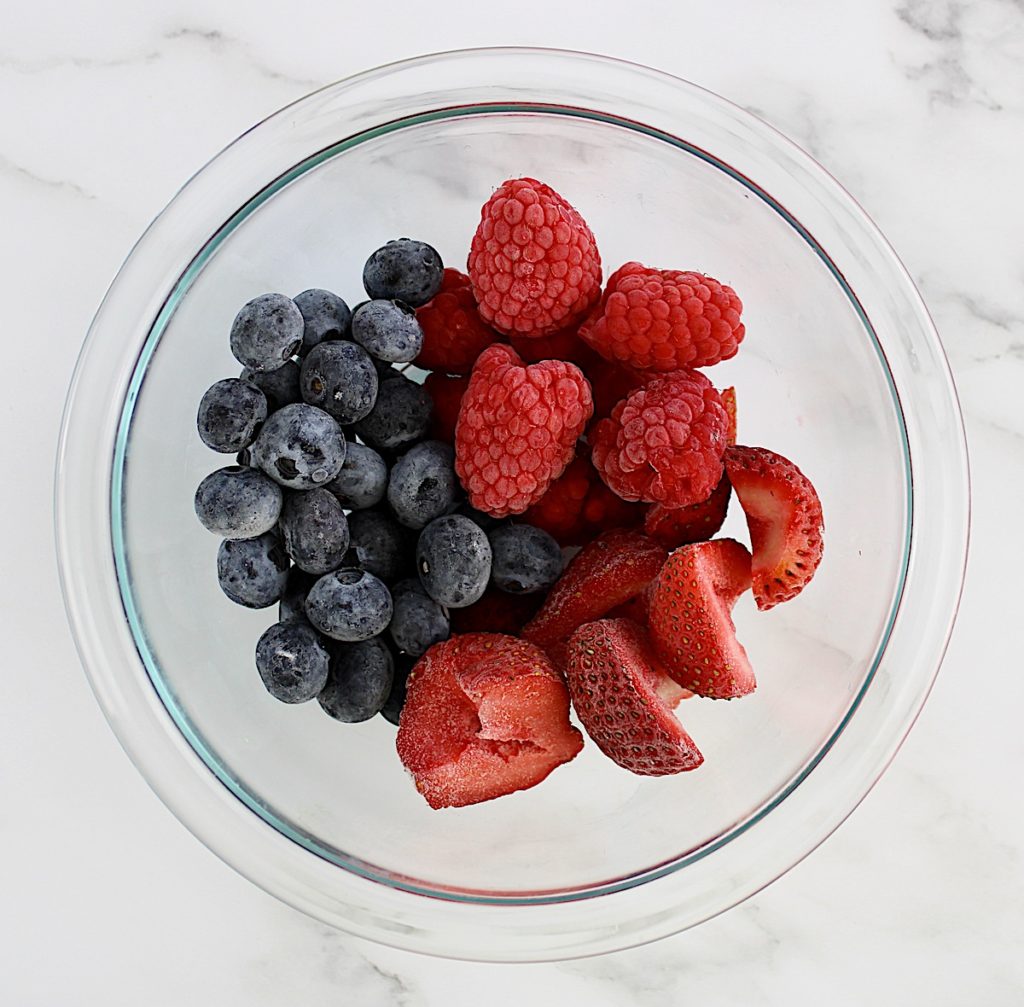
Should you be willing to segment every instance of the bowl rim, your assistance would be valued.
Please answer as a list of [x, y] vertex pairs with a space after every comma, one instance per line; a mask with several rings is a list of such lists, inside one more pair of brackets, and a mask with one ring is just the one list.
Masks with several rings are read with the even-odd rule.
[[[239, 137], [192, 178], [143, 234], [115, 278], [86, 337], [64, 409], [55, 480], [57, 545], [64, 601], [79, 653], [103, 711], [125, 749], [158, 795], [200, 840], [261, 887], [325, 922], [383, 942], [433, 954], [489, 960], [536, 960], [598, 953], [652, 940], [709, 918], [770, 883], [814, 848], [852, 811], [885, 769], [924, 704], [948, 641], [963, 584], [969, 524], [969, 479], [964, 431], [950, 371], [932, 322], [905, 269], [861, 208], [814, 160], [761, 120], [700, 87], [635, 63], [569, 51], [498, 47], [430, 54], [393, 63], [330, 84], [285, 107]], [[212, 219], [195, 214], [238, 201], [238, 157], [250, 155], [256, 134], [293, 129], [302, 118], [372, 100], [362, 121], [351, 111], [342, 143], [368, 129], [402, 128], [447, 106], [430, 105], [442, 94], [472, 114], [493, 110], [534, 111], [549, 105], [524, 96], [563, 97], [555, 106], [606, 115], [607, 102], [619, 102], [610, 121], [652, 128], [662, 138], [675, 135], [623, 110], [665, 118], [665, 104], [650, 106], [651, 90], [723, 120], [760, 145], [796, 179], [782, 208], [801, 204], [807, 186], [857, 234], [859, 251], [888, 268], [887, 296], [899, 298], [919, 337], [908, 341], [907, 381], [929, 389], [927, 414], [918, 417], [889, 370], [909, 445], [908, 505], [913, 494], [905, 581], [932, 587], [925, 658], [919, 660], [884, 739], [874, 739], [869, 758], [859, 758], [842, 810], [805, 807], [807, 832], [765, 857], [763, 846], [756, 854], [769, 868], [752, 870], [749, 824], [708, 845], [701, 858], [732, 848], [734, 862], [696, 902], [665, 890], [666, 871], [648, 871], [640, 881], [589, 895], [605, 904], [599, 912], [578, 897], [559, 900], [438, 901], [408, 886], [392, 888], [331, 867], [256, 816], [222, 785], [170, 716], [125, 618], [125, 572], [115, 560], [124, 438], [118, 436], [135, 400], [159, 319], [170, 317], [187, 271], [198, 271], [215, 238], [252, 210], [253, 191], [210, 237], [210, 227], [182, 227], [182, 220]], [[946, 432], [943, 459], [929, 459], [914, 438], [936, 420]], [[888, 659], [895, 635], [913, 619], [903, 604], [909, 594], [897, 599], [878, 665]], [[854, 703], [845, 720], [811, 762], [816, 767], [838, 743], [849, 744]], [[930, 570], [922, 555], [937, 527], [944, 531], [945, 562]], [[123, 359], [124, 324], [147, 335], [135, 359]], [[114, 445], [109, 468], [86, 464], [97, 443]], [[264, 186], [273, 191], [290, 181], [294, 163]], [[645, 898], [655, 877], [663, 878], [660, 899]], [[446, 91], [424, 91], [440, 72]], [[922, 521], [919, 485], [929, 490]], [[877, 344], [886, 368], [893, 353]], [[485, 66], [493, 83], [478, 84]]]

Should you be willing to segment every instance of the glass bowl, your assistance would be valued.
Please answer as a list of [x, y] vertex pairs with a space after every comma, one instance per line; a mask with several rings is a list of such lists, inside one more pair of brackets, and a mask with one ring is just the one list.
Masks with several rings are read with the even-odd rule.
[[[229, 864], [283, 901], [353, 934], [428, 953], [487, 960], [555, 959], [607, 951], [657, 938], [707, 919], [771, 882], [821, 842], [859, 802], [890, 760], [922, 705], [938, 667], [956, 610], [965, 562], [969, 491], [963, 431], [948, 367], [923, 303], [890, 247], [847, 193], [801, 150], [753, 116], [696, 86], [641, 66], [579, 53], [500, 48], [433, 55], [373, 70], [315, 92], [245, 133], [197, 174], [146, 231], [119, 272], [92, 325], [68, 396], [57, 470], [58, 548], [68, 614], [97, 698], [132, 760], [180, 820]], [[795, 601], [763, 615], [742, 598], [735, 621], [759, 677], [758, 691], [737, 703], [689, 700], [679, 713], [707, 759], [698, 772], [662, 779], [637, 778], [608, 762], [594, 745], [533, 790], [474, 807], [435, 813], [421, 800], [394, 753], [394, 728], [380, 717], [360, 725], [338, 725], [312, 704], [288, 708], [268, 697], [253, 667], [254, 642], [275, 614], [234, 607], [219, 591], [213, 566], [218, 541], [199, 526], [191, 510], [194, 487], [225, 459], [206, 451], [194, 432], [196, 404], [210, 382], [237, 373], [226, 335], [237, 307], [260, 291], [328, 287], [356, 303], [363, 260], [372, 249], [401, 234], [430, 240], [449, 264], [462, 265], [482, 202], [503, 178], [542, 177], [579, 208], [597, 236], [607, 275], [625, 260], [704, 271], [734, 286], [744, 301], [748, 335], [737, 358], [711, 371], [716, 384], [738, 387], [741, 442], [767, 445], [796, 460], [820, 490], [827, 521], [825, 559], [812, 585]], [[735, 503], [725, 533], [747, 537]]]

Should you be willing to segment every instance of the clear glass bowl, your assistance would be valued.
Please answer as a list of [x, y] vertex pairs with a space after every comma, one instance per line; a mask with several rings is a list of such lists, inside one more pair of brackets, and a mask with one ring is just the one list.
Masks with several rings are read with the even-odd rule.
[[[120, 271], [90, 330], [69, 395], [58, 459], [58, 548], [69, 616], [97, 697], [126, 750], [163, 800], [202, 841], [255, 883], [309, 914], [358, 935], [433, 954], [493, 960], [553, 959], [601, 952], [657, 938], [705, 920], [772, 881], [812, 849], [856, 806], [891, 758], [925, 699], [951, 630], [965, 565], [969, 493], [963, 432], [949, 371], [925, 307], [891, 249], [849, 195], [803, 152], [750, 114], [691, 84], [639, 66], [580, 53], [502, 49], [446, 53], [391, 65], [330, 86], [280, 111], [238, 139], [194, 177], [144, 234]], [[827, 522], [825, 559], [813, 584], [795, 602], [763, 615], [744, 597], [735, 618], [760, 680], [757, 694], [736, 703], [690, 700], [679, 713], [707, 758], [698, 773], [644, 780], [617, 769], [592, 746], [532, 791], [471, 808], [435, 813], [420, 799], [394, 753], [394, 728], [382, 720], [339, 726], [312, 704], [287, 708], [267, 696], [252, 666], [253, 644], [273, 613], [241, 610], [222, 597], [213, 572], [217, 542], [193, 518], [193, 487], [224, 460], [205, 450], [194, 432], [195, 405], [211, 381], [239, 371], [228, 350], [227, 331], [238, 305], [259, 292], [325, 286], [356, 302], [367, 252], [398, 234], [429, 239], [450, 264], [462, 265], [480, 205], [503, 178], [522, 175], [542, 177], [580, 208], [598, 239], [607, 273], [627, 259], [704, 271], [733, 285], [744, 300], [748, 335], [737, 358], [712, 371], [717, 384], [738, 388], [741, 441], [768, 445], [797, 460], [821, 491]], [[732, 513], [726, 531], [745, 538], [741, 515]]]

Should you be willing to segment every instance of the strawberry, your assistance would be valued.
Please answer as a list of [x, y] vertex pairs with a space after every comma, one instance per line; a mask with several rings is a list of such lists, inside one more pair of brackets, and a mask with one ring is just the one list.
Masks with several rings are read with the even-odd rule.
[[566, 685], [540, 648], [506, 635], [469, 632], [432, 646], [410, 672], [396, 742], [398, 755], [431, 808], [458, 807], [485, 801], [536, 785], [560, 765], [573, 759], [583, 747], [582, 734], [569, 723], [569, 697]]
[[735, 387], [729, 387], [722, 390], [720, 394], [727, 414], [728, 422], [726, 436], [728, 445], [735, 445], [737, 440], [737, 401]]
[[724, 475], [706, 501], [680, 508], [670, 509], [661, 504], [651, 504], [645, 515], [644, 528], [647, 534], [669, 548], [711, 539], [720, 529], [726, 518], [731, 492], [731, 488], [728, 478]]
[[540, 610], [523, 629], [522, 637], [546, 649], [557, 667], [564, 663], [566, 643], [571, 633], [582, 624], [598, 619], [614, 608], [641, 593], [656, 575], [667, 556], [666, 549], [639, 532], [619, 529], [607, 532], [594, 539], [575, 556], [548, 594]]
[[789, 460], [764, 448], [735, 446], [727, 449], [725, 459], [727, 473], [746, 516], [753, 553], [753, 590], [758, 609], [767, 610], [796, 596], [812, 578], [822, 558], [824, 524], [820, 500], [810, 480]]
[[702, 696], [718, 699], [736, 698], [754, 691], [756, 681], [745, 651], [736, 638], [731, 612], [739, 595], [751, 586], [750, 555], [744, 547], [730, 538], [683, 546], [671, 555], [650, 586], [648, 623], [650, 638], [667, 671], [680, 685]]
[[[587, 623], [576, 630], [569, 641], [566, 665], [566, 675], [573, 706], [588, 735], [606, 755], [620, 766], [638, 775], [661, 776], [695, 769], [704, 761], [701, 753], [671, 711], [680, 693], [678, 686], [660, 668], [650, 651], [644, 632], [638, 624], [625, 619], [614, 619]], [[674, 702], [663, 699], [663, 690]]]
[[471, 606], [450, 609], [449, 613], [452, 631], [457, 633], [480, 632], [503, 633], [517, 636], [523, 627], [536, 612], [543, 601], [543, 593], [523, 594], [518, 595], [505, 592], [489, 586], [481, 598]]

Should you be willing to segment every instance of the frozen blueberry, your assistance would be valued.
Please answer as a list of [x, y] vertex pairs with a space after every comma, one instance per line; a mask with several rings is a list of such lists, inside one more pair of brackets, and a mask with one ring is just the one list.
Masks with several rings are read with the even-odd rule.
[[364, 288], [371, 299], [400, 300], [414, 308], [424, 305], [439, 291], [443, 277], [443, 264], [440, 256], [434, 248], [423, 242], [407, 238], [402, 238], [390, 242], [373, 252], [364, 266], [363, 275]]
[[418, 580], [408, 579], [400, 582], [392, 588], [394, 610], [389, 628], [391, 638], [398, 649], [412, 656], [420, 656], [433, 644], [449, 638], [450, 630], [448, 615], [443, 607], [427, 596]]
[[422, 346], [424, 335], [414, 309], [401, 301], [371, 300], [359, 307], [352, 317], [352, 339], [378, 360], [394, 363], [411, 362], [418, 354]]
[[197, 426], [200, 437], [206, 446], [221, 453], [235, 453], [252, 444], [268, 414], [268, 403], [263, 391], [248, 382], [234, 377], [215, 382], [204, 394], [198, 407]]
[[454, 449], [441, 441], [428, 440], [416, 445], [398, 459], [391, 470], [387, 492], [388, 503], [400, 523], [410, 528], [421, 529], [433, 519], [447, 513], [459, 493], [459, 483], [454, 468]]
[[325, 488], [318, 488], [304, 492], [290, 494], [284, 504], [281, 516], [281, 531], [285, 548], [298, 568], [309, 573], [322, 575], [336, 569], [341, 565], [349, 546], [349, 534], [348, 523], [343, 509], [336, 497]]
[[261, 535], [273, 528], [281, 513], [283, 497], [280, 487], [259, 470], [241, 466], [229, 466], [211, 473], [202, 481], [195, 494], [194, 506], [197, 517], [207, 530], [230, 539], [246, 539]]
[[384, 498], [388, 484], [388, 468], [380, 454], [370, 447], [357, 442], [350, 442], [347, 447], [345, 461], [339, 474], [327, 487], [337, 498], [343, 507], [353, 510], [360, 510], [375, 506]]
[[422, 386], [400, 374], [380, 382], [375, 406], [369, 414], [355, 425], [356, 432], [365, 443], [379, 451], [392, 451], [421, 440], [429, 428], [433, 407], [429, 394]]
[[256, 666], [267, 690], [275, 699], [291, 704], [306, 702], [319, 694], [327, 683], [330, 660], [328, 652], [317, 632], [304, 622], [282, 622], [269, 627], [259, 639], [256, 649]]
[[452, 513], [456, 513], [467, 517], [481, 528], [488, 533], [494, 529], [504, 524], [504, 520], [490, 515], [473, 507], [466, 501], [458, 504], [452, 509]]
[[378, 394], [378, 376], [370, 357], [363, 348], [349, 341], [337, 340], [321, 343], [314, 347], [303, 361], [300, 378], [302, 396], [307, 403], [319, 407], [332, 415], [342, 424], [352, 424], [368, 415], [373, 408]]
[[305, 613], [305, 600], [312, 587], [319, 578], [315, 575], [307, 573], [296, 566], [292, 566], [288, 572], [285, 589], [281, 597], [279, 605], [279, 622], [307, 621]]
[[391, 379], [403, 376], [402, 372], [391, 364], [373, 357], [374, 365], [378, 375], [378, 380], [379, 384]]
[[417, 660], [409, 655], [400, 654], [394, 657], [394, 676], [391, 688], [387, 698], [380, 712], [385, 719], [394, 725], [398, 726], [400, 715], [405, 703], [408, 678]]
[[282, 366], [298, 352], [302, 342], [304, 323], [300, 310], [290, 298], [278, 293], [267, 293], [255, 298], [244, 305], [235, 317], [230, 334], [231, 351], [243, 366], [257, 372], [271, 371]]
[[340, 472], [345, 458], [347, 442], [340, 427], [335, 419], [322, 410], [304, 403], [290, 404], [271, 414], [265, 423], [251, 449], [252, 461], [278, 483], [290, 489], [308, 489], [328, 483]]
[[306, 601], [306, 615], [314, 627], [333, 639], [348, 642], [366, 640], [381, 633], [389, 624], [393, 610], [392, 598], [386, 586], [380, 579], [362, 570], [344, 568], [321, 577], [309, 592]]
[[348, 335], [351, 318], [351, 313], [345, 301], [334, 293], [323, 289], [310, 288], [297, 295], [294, 300], [302, 315], [304, 323], [301, 354], [306, 354], [315, 346], [326, 340], [340, 340]]
[[217, 557], [217, 570], [220, 586], [229, 599], [242, 606], [256, 609], [268, 607], [279, 600], [285, 590], [289, 561], [280, 539], [273, 533], [269, 532], [254, 538], [241, 540], [226, 540], [221, 543]]
[[347, 723], [361, 722], [370, 719], [382, 709], [392, 689], [394, 674], [393, 656], [385, 643], [378, 637], [360, 642], [335, 646], [332, 650], [328, 680], [318, 698], [321, 707], [334, 719]]
[[495, 586], [504, 591], [515, 594], [529, 594], [545, 590], [552, 586], [561, 574], [563, 567], [563, 558], [560, 546], [548, 532], [529, 524], [509, 524], [489, 532], [489, 539], [492, 551], [492, 579]]
[[248, 368], [243, 369], [240, 378], [258, 387], [265, 395], [270, 413], [286, 405], [302, 401], [299, 384], [300, 366], [295, 360], [289, 360], [282, 366], [272, 371], [256, 372]]
[[393, 583], [411, 571], [412, 546], [409, 533], [388, 514], [377, 510], [363, 510], [349, 514], [350, 547], [360, 567], [387, 583]]
[[420, 534], [416, 551], [417, 570], [422, 584], [428, 595], [439, 603], [450, 608], [459, 608], [471, 605], [483, 595], [490, 577], [492, 556], [487, 536], [482, 529], [468, 518], [460, 515], [448, 515], [436, 519], [426, 526]]

